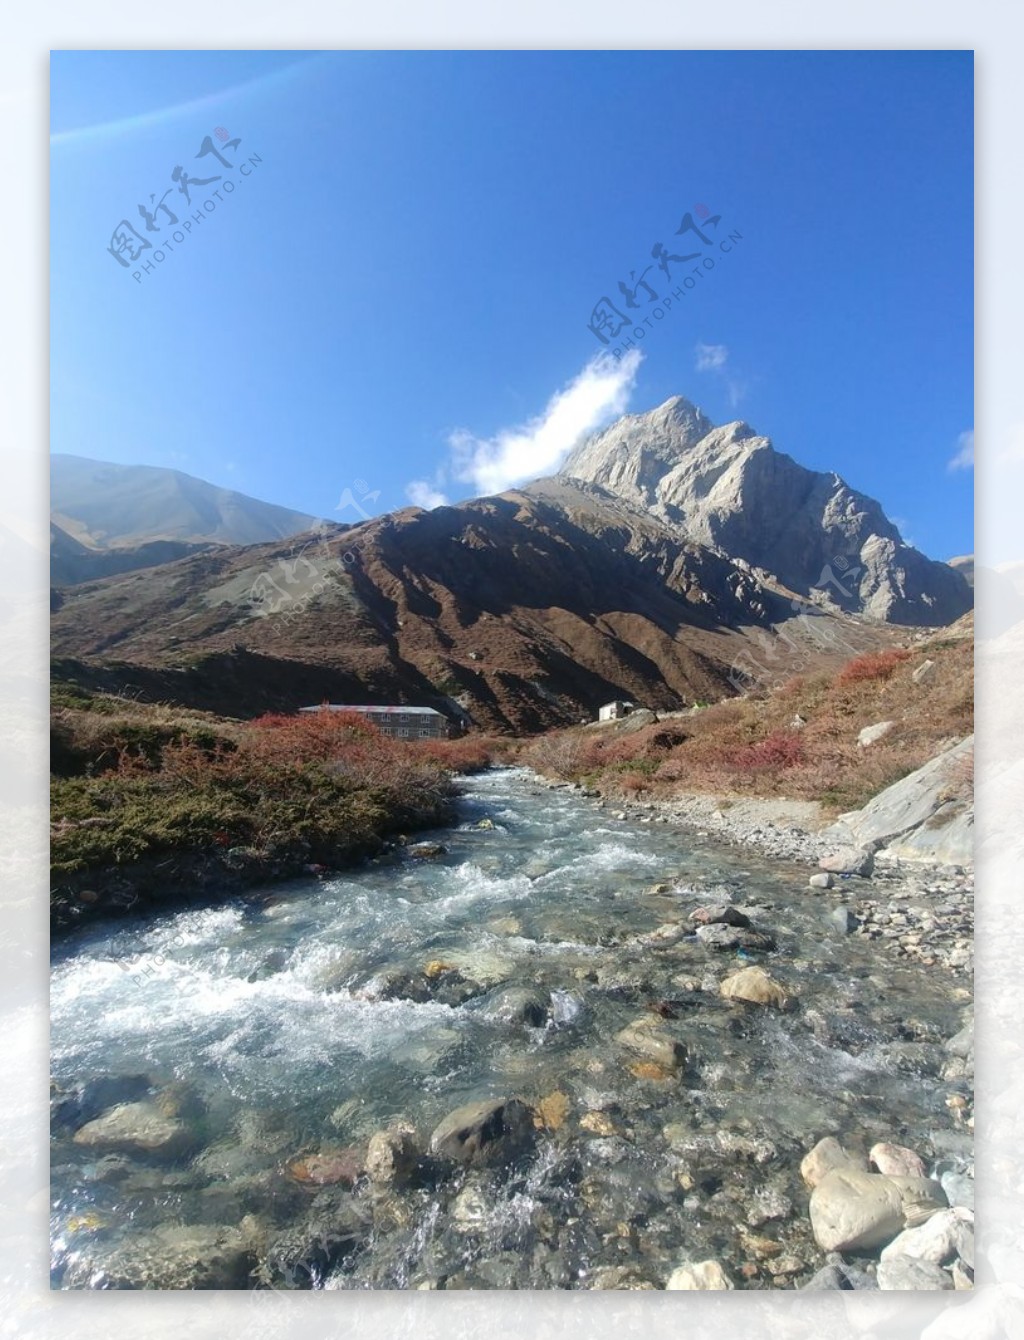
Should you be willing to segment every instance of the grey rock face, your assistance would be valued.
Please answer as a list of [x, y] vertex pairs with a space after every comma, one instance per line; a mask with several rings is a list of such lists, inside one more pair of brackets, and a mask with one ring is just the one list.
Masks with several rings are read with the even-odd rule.
[[849, 487], [838, 475], [805, 469], [741, 420], [716, 428], [696, 406], [679, 396], [644, 414], [629, 415], [577, 446], [565, 463], [560, 474], [593, 483], [676, 526], [689, 539], [771, 573], [796, 592], [886, 622], [938, 626], [950, 623], [972, 607], [972, 590], [962, 574], [944, 563], [934, 562], [904, 542], [877, 502]]
[[973, 865], [973, 804], [948, 797], [958, 767], [967, 762], [973, 753], [972, 735], [878, 794], [863, 809], [842, 815], [837, 822], [823, 832], [823, 837], [874, 848], [883, 846], [899, 858], [932, 861], [965, 867]]

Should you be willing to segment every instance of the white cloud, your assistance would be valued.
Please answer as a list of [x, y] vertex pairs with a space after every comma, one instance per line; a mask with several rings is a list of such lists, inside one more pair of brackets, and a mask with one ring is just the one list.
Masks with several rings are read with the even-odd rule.
[[972, 429], [959, 434], [957, 441], [957, 451], [948, 463], [948, 470], [954, 470], [962, 469], [969, 470], [974, 468], [974, 430]]
[[695, 348], [696, 356], [695, 367], [697, 371], [720, 371], [725, 365], [728, 358], [728, 348], [724, 345], [715, 345], [698, 342]]
[[553, 473], [580, 439], [623, 413], [628, 403], [643, 354], [634, 349], [617, 361], [607, 353], [594, 357], [569, 385], [553, 395], [543, 413], [517, 427], [503, 429], [491, 438], [480, 438], [463, 429], [450, 435], [454, 477], [473, 485], [478, 494], [499, 493], [522, 482]]
[[406, 490], [407, 495], [413, 504], [428, 510], [448, 504], [449, 500], [446, 495], [429, 482], [421, 480], [415, 480], [408, 484]]

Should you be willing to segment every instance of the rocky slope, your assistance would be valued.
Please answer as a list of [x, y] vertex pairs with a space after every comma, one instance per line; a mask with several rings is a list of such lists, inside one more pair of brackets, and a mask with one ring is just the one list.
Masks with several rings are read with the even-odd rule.
[[963, 574], [946, 564], [934, 562], [904, 542], [877, 502], [851, 488], [838, 475], [805, 469], [741, 420], [717, 427], [691, 402], [676, 396], [651, 412], [626, 416], [576, 448], [562, 467], [563, 477], [589, 481], [636, 506], [648, 509], [690, 540], [774, 574], [782, 583], [805, 596], [811, 593], [841, 609], [891, 623], [930, 626], [947, 625], [971, 607], [972, 594]]
[[800, 614], [791, 592], [682, 537], [673, 527], [593, 486], [552, 479], [519, 491], [426, 512], [413, 508], [350, 528], [329, 527], [287, 544], [221, 548], [154, 568], [68, 589], [52, 623], [54, 654], [78, 662], [59, 666], [59, 673], [107, 690], [117, 688], [234, 715], [294, 707], [323, 699], [413, 701], [436, 705], [488, 729], [532, 731], [591, 717], [610, 698], [625, 698], [666, 710], [735, 693], [734, 666], [771, 647], [774, 667], [842, 659], [892, 636], [838, 613]]

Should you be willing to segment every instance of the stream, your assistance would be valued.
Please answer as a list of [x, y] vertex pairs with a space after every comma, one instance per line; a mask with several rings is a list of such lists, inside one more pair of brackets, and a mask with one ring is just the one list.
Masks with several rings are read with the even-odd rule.
[[[680, 1261], [717, 1258], [742, 1288], [798, 1288], [824, 1261], [810, 1234], [799, 1160], [824, 1134], [862, 1152], [879, 1139], [908, 1145], [932, 1163], [970, 1150], [948, 1107], [942, 1043], [960, 1028], [965, 994], [947, 973], [895, 961], [880, 944], [830, 928], [829, 912], [852, 899], [856, 879], [827, 892], [807, 888], [807, 867], [767, 860], [674, 825], [622, 820], [577, 790], [550, 788], [524, 769], [500, 768], [464, 781], [457, 828], [418, 837], [445, 850], [417, 858], [414, 845], [344, 874], [275, 886], [242, 899], [80, 930], [55, 944], [52, 979], [52, 1277], [55, 1288], [660, 1288]], [[454, 1161], [430, 1148], [431, 1133], [456, 1108], [490, 1099], [521, 1099], [483, 1130], [481, 1151]], [[716, 949], [696, 938], [690, 912], [709, 903], [735, 905], [776, 947]], [[794, 997], [786, 1011], [726, 999], [718, 993], [720, 979], [756, 962]], [[407, 1124], [393, 1163], [366, 1175], [367, 1144], [398, 1121]]]

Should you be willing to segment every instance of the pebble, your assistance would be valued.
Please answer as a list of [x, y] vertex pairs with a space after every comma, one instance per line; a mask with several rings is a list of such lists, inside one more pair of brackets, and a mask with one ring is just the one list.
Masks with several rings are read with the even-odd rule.
[[666, 1290], [732, 1290], [735, 1286], [720, 1264], [714, 1260], [706, 1260], [698, 1263], [686, 1262], [673, 1271], [665, 1286]]

